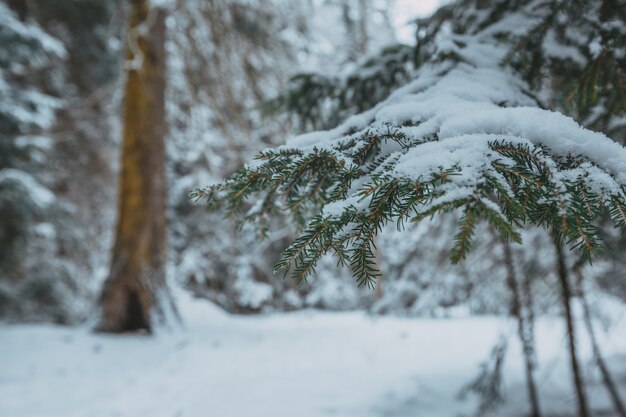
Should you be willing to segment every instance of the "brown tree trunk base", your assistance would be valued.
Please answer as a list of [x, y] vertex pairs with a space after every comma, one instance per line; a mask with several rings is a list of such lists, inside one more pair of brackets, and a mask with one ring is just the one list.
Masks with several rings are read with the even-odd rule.
[[98, 332], [118, 333], [135, 332], [143, 332], [152, 333], [152, 320], [150, 315], [153, 297], [146, 288], [137, 283], [132, 280], [126, 280], [122, 278], [107, 280], [103, 290], [102, 297], [102, 310], [100, 320], [95, 329]]

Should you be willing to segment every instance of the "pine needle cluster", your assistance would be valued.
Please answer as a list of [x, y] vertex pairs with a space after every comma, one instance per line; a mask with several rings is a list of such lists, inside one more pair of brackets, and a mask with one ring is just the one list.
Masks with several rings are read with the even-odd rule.
[[480, 177], [468, 181], [461, 166], [428, 170], [420, 173], [417, 179], [399, 175], [395, 170], [398, 160], [409, 152], [418, 152], [433, 140], [410, 141], [401, 130], [389, 124], [348, 135], [327, 147], [269, 149], [256, 156], [258, 163], [242, 167], [234, 176], [215, 185], [192, 192], [192, 198], [206, 201], [210, 210], [224, 205], [231, 215], [255, 222], [263, 229], [272, 213], [287, 211], [301, 228], [301, 234], [285, 251], [275, 268], [300, 280], [307, 279], [324, 253], [332, 253], [340, 265], [349, 265], [358, 285], [372, 286], [379, 275], [375, 257], [375, 236], [391, 222], [401, 231], [406, 224], [455, 210], [462, 212], [451, 252], [452, 263], [462, 261], [471, 249], [477, 222], [486, 221], [494, 227], [505, 241], [521, 242], [519, 228], [531, 225], [551, 230], [559, 242], [577, 250], [582, 258], [589, 261], [602, 247], [596, 221], [608, 212], [615, 226], [626, 232], [626, 190], [608, 173], [581, 155], [560, 156], [541, 146], [501, 139], [488, 140], [488, 149], [476, 163]]

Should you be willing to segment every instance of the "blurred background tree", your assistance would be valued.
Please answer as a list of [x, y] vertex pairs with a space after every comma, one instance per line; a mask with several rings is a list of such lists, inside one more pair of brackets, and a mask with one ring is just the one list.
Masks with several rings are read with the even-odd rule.
[[121, 165], [118, 195], [118, 220], [109, 276], [104, 284], [100, 300], [102, 311], [97, 330], [109, 332], [121, 332], [143, 330], [150, 332], [157, 317], [163, 318], [165, 310], [173, 306], [166, 283], [166, 265], [167, 259], [166, 228], [165, 138], [167, 134], [165, 111], [166, 71], [166, 12], [163, 8], [151, 6], [149, 0], [132, 0], [130, 6], [126, 36], [126, 54], [124, 65], [126, 71], [123, 110], [123, 131]]

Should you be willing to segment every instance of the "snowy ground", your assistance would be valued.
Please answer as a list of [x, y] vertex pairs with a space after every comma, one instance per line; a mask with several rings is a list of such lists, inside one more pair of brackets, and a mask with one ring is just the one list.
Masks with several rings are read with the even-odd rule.
[[[45, 325], [0, 325], [0, 417], [290, 417], [347, 416], [442, 417], [473, 414], [475, 399], [459, 399], [457, 393], [473, 377], [502, 332], [514, 335], [513, 324], [496, 318], [410, 319], [387, 317], [372, 318], [362, 313], [332, 313], [310, 312], [241, 317], [230, 316], [205, 302], [182, 300], [181, 311], [186, 323], [184, 329], [162, 332], [155, 337], [93, 335], [86, 327], [68, 328]], [[541, 370], [538, 376], [544, 409], [553, 415], [569, 415], [574, 406], [568, 385], [567, 359], [561, 321], [550, 319], [538, 324]], [[517, 344], [512, 344], [506, 359], [507, 406], [494, 415], [521, 416], [526, 404]], [[614, 324], [602, 343], [614, 370], [626, 366], [626, 319], [613, 308]], [[596, 386], [591, 396], [596, 408], [608, 410], [605, 393]], [[587, 343], [583, 340], [581, 346], [588, 355]], [[622, 386], [626, 386], [626, 378], [620, 373]]]

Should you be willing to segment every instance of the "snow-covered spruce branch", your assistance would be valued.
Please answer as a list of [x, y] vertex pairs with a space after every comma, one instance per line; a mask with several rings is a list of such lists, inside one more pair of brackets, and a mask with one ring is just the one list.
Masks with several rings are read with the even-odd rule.
[[[528, 86], [514, 71], [500, 65], [509, 50], [493, 39], [498, 35], [495, 30], [486, 35], [450, 35], [448, 41], [440, 41], [439, 55], [453, 54], [456, 59], [422, 65], [414, 80], [368, 111], [352, 117], [335, 129], [298, 136], [282, 147], [262, 152], [255, 163], [243, 167], [232, 177], [218, 184], [193, 193], [194, 198], [207, 200], [211, 209], [224, 205], [233, 216], [245, 212], [245, 220], [258, 221], [277, 211], [289, 211], [297, 222], [305, 227], [301, 235], [284, 253], [276, 268], [300, 278], [306, 279], [323, 253], [333, 252], [341, 263], [349, 264], [359, 284], [371, 285], [378, 274], [374, 257], [374, 237], [388, 223], [395, 222], [401, 230], [406, 221], [416, 221], [445, 212], [460, 210], [462, 215], [452, 250], [452, 262], [462, 260], [471, 248], [476, 222], [488, 221], [506, 241], [521, 241], [519, 228], [529, 224], [550, 229], [558, 241], [577, 249], [586, 261], [601, 247], [595, 220], [609, 212], [615, 225], [626, 231], [626, 149], [602, 134], [589, 131], [562, 114], [537, 108], [536, 102], [527, 94]], [[258, 202], [248, 209], [252, 196]]]
[[[452, 261], [461, 261], [470, 249], [475, 223], [481, 218], [492, 224], [505, 240], [521, 241], [516, 228], [528, 221], [553, 229], [567, 242], [580, 249], [583, 256], [589, 258], [600, 246], [594, 220], [609, 210], [616, 225], [626, 229], [626, 195], [623, 188], [614, 178], [583, 158], [569, 158], [552, 154], [547, 150], [521, 140], [492, 140], [488, 137], [482, 141], [478, 138], [464, 138], [465, 141], [485, 143], [484, 152], [470, 161], [451, 161], [447, 166], [433, 166], [411, 177], [397, 175], [401, 161], [374, 167], [365, 163], [357, 167], [328, 151], [312, 150], [300, 155], [296, 152], [266, 151], [267, 161], [255, 167], [245, 167], [232, 178], [216, 186], [195, 193], [196, 197], [206, 197], [214, 205], [226, 203], [234, 214], [244, 207], [248, 196], [261, 193], [272, 196], [269, 204], [249, 211], [248, 218], [266, 215], [278, 209], [288, 209], [297, 221], [314, 216], [301, 235], [285, 252], [277, 267], [287, 272], [293, 267], [294, 276], [303, 279], [310, 273], [322, 254], [332, 251], [342, 263], [348, 260], [359, 283], [370, 284], [378, 274], [374, 266], [373, 238], [387, 222], [396, 221], [401, 228], [405, 221], [414, 221], [443, 212], [461, 208], [463, 212], [452, 253]], [[370, 134], [363, 135], [364, 147], [371, 141], [382, 141], [375, 154], [379, 157], [386, 140]], [[424, 144], [402, 150], [399, 161], [420, 150]], [[309, 205], [309, 211], [303, 214], [302, 201]], [[349, 158], [345, 153], [332, 149], [339, 155]], [[443, 147], [443, 141], [433, 143]]]

